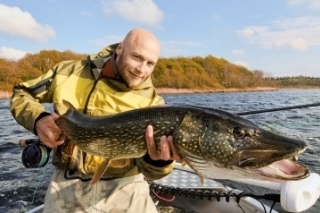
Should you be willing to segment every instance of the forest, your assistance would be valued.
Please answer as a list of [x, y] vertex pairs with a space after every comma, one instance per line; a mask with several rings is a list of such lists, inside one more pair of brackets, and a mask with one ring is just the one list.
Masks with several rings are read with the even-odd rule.
[[[261, 70], [249, 70], [245, 67], [233, 64], [222, 58], [218, 58], [211, 55], [204, 57], [197, 56], [190, 57], [160, 58], [152, 75], [153, 82], [157, 88], [193, 89], [204, 90], [216, 89], [220, 90], [232, 88], [243, 89], [259, 87], [292, 88], [301, 88], [320, 87], [320, 78], [303, 76], [287, 77], [275, 78], [266, 73]], [[61, 52], [54, 50], [43, 50], [35, 54], [29, 54], [17, 61], [7, 60], [0, 57], [0, 91], [7, 91], [11, 92], [14, 84], [35, 78], [46, 72], [56, 64], [64, 60], [73, 60], [86, 59], [87, 54], [78, 54], [68, 50]]]

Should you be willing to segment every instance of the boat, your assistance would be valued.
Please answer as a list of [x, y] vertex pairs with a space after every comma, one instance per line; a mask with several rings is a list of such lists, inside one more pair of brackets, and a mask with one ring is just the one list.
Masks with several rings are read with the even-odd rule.
[[[260, 181], [249, 179], [242, 179], [236, 180], [242, 183], [254, 185], [268, 189], [274, 190], [278, 193], [260, 195], [258, 192], [253, 192], [247, 193], [241, 190], [229, 187], [224, 185], [217, 180], [209, 179], [205, 179], [204, 184], [201, 185], [198, 175], [189, 167], [177, 163], [172, 173], [162, 179], [155, 181], [149, 181], [150, 190], [150, 194], [157, 206], [160, 212], [166, 212], [168, 208], [174, 209], [187, 210], [187, 212], [210, 213], [267, 213], [265, 212], [275, 213], [279, 212], [273, 209], [273, 204], [270, 206], [263, 203], [260, 198], [280, 203], [283, 210], [290, 212], [301, 212], [306, 210], [313, 206], [320, 196], [320, 176], [313, 172], [309, 177], [298, 181], [289, 181], [282, 183], [277, 183], [265, 181]], [[28, 213], [42, 213], [44, 206], [41, 205], [25, 212]]]

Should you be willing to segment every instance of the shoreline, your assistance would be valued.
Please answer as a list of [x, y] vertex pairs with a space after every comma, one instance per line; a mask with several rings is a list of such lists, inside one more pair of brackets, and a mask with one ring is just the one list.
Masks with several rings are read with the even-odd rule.
[[[156, 88], [156, 92], [159, 94], [183, 94], [204, 93], [224, 93], [243, 92], [262, 92], [269, 91], [290, 90], [303, 90], [316, 89], [320, 89], [320, 87], [304, 87], [298, 88], [290, 87], [286, 88], [270, 87], [256, 87], [252, 88], [246, 88], [242, 89], [238, 88], [218, 89], [187, 89], [167, 88]], [[7, 99], [11, 98], [12, 94], [12, 92], [6, 91], [1, 91], [0, 89], [0, 99]]]
[[11, 98], [12, 94], [12, 92], [5, 91], [1, 91], [0, 89], [0, 99], [7, 99]]
[[222, 93], [241, 92], [253, 92], [272, 91], [278, 91], [279, 89], [280, 88], [270, 87], [257, 87], [253, 88], [248, 88], [242, 89], [238, 88], [220, 89], [185, 89], [167, 88], [156, 88], [156, 92], [159, 94], [180, 94], [187, 93], [185, 94], [196, 93]]

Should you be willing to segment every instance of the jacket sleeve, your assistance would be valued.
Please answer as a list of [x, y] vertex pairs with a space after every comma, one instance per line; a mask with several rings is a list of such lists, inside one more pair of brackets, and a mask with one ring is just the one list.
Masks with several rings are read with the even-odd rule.
[[175, 163], [175, 161], [169, 160], [170, 161], [156, 160], [152, 160], [148, 154], [147, 154], [140, 160], [139, 165], [139, 167], [141, 171], [148, 180], [155, 180], [160, 179], [171, 173], [174, 167]]
[[52, 81], [55, 76], [56, 70], [57, 70], [57, 66], [55, 67], [36, 79], [35, 79], [18, 84], [13, 87], [13, 94], [10, 103], [10, 110], [15, 120], [26, 129], [30, 131], [35, 134], [34, 127], [35, 122], [38, 117], [45, 114], [49, 114], [41, 103], [48, 102], [48, 103], [52, 102], [52, 96], [50, 92], [50, 86]]

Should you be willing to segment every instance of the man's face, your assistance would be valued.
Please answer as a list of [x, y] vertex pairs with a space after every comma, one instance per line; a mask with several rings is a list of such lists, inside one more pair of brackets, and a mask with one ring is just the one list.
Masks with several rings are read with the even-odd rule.
[[130, 88], [135, 88], [145, 81], [152, 73], [158, 59], [158, 50], [154, 48], [152, 44], [148, 44], [147, 42], [143, 43], [144, 42], [138, 42], [141, 44], [136, 44], [125, 46], [122, 43], [121, 46], [117, 48], [117, 55], [116, 62], [119, 72], [119, 73]]

